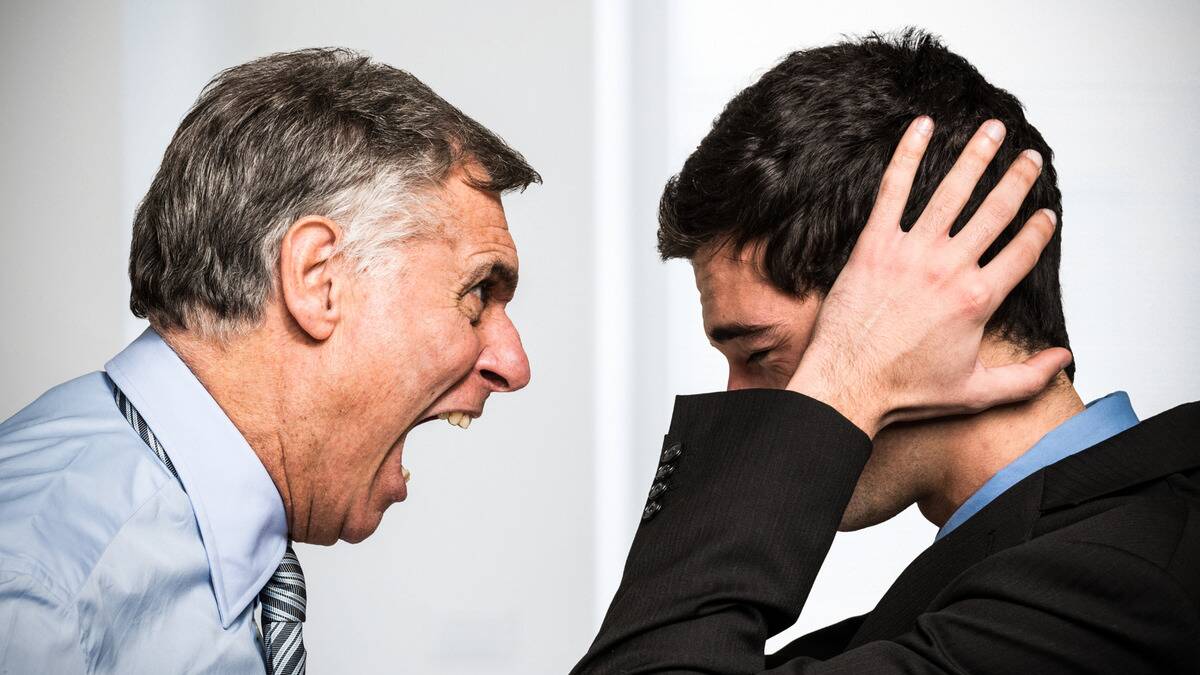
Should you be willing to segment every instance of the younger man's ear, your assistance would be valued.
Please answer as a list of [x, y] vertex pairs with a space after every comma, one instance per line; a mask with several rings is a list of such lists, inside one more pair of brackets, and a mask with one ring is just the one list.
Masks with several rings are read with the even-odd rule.
[[291, 225], [283, 237], [280, 256], [280, 283], [283, 305], [298, 326], [314, 340], [323, 341], [330, 337], [340, 318], [339, 298], [342, 280], [335, 275], [331, 262], [343, 235], [341, 228], [331, 220], [318, 216], [304, 216]]

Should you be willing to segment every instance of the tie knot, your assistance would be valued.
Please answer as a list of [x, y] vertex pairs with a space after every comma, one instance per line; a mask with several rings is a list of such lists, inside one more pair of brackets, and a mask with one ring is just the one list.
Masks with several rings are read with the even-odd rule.
[[304, 622], [306, 614], [306, 593], [304, 575], [290, 543], [279, 565], [260, 595], [264, 623], [277, 621], [294, 622]]

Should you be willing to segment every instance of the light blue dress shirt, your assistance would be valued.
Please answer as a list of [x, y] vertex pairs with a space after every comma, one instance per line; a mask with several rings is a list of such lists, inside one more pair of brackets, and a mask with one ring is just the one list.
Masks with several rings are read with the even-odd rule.
[[1139, 421], [1125, 392], [1119, 391], [1088, 404], [1084, 410], [1074, 415], [1046, 434], [1031, 448], [994, 475], [953, 513], [936, 535], [935, 541], [945, 536], [986, 506], [997, 497], [1024, 479], [1041, 469], [1106, 440], [1136, 425]]
[[[288, 532], [281, 498], [266, 470], [240, 433], [188, 368], [156, 333], [149, 329], [105, 366], [105, 372], [89, 374], [54, 388], [0, 426], [0, 673], [264, 673], [265, 667], [254, 617], [257, 597], [283, 556]], [[114, 383], [131, 400], [165, 448], [180, 476], [177, 481], [120, 413], [114, 400]]]

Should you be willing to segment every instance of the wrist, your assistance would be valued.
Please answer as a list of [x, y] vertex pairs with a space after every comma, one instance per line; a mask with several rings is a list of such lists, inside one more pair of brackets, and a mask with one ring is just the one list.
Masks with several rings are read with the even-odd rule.
[[837, 380], [829, 374], [829, 369], [817, 366], [806, 359], [802, 361], [796, 372], [788, 383], [787, 389], [825, 403], [838, 412], [872, 439], [884, 424], [884, 411], [878, 404], [879, 396], [872, 394], [873, 388], [851, 378]]

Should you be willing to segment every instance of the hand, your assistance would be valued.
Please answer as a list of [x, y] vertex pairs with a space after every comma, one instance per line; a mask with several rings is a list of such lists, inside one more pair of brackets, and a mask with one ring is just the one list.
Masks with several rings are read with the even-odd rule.
[[870, 436], [892, 422], [974, 412], [1037, 395], [1072, 360], [1069, 350], [1049, 348], [1020, 363], [990, 368], [980, 363], [979, 354], [986, 322], [1017, 283], [1030, 272], [1057, 226], [1055, 214], [1045, 208], [1032, 216], [1014, 239], [981, 269], [979, 259], [1015, 215], [1041, 170], [1042, 158], [1030, 149], [1021, 154], [962, 230], [951, 238], [948, 232], [1002, 142], [1005, 131], [1000, 121], [987, 121], [973, 137], [910, 231], [901, 231], [900, 222], [917, 168], [932, 135], [933, 121], [920, 116], [907, 129], [885, 173], [871, 215], [847, 263], [823, 301], [809, 346], [787, 388], [830, 404]]

